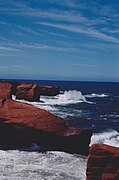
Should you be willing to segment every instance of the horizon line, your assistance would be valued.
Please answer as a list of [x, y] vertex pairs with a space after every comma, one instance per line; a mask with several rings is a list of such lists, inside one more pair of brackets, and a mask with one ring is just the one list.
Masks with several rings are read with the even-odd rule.
[[14, 81], [20, 81], [18, 80], [23, 81], [58, 81], [62, 82], [60, 81], [65, 82], [83, 82], [96, 83], [119, 83], [119, 81], [106, 81], [96, 80], [98, 81], [94, 80], [56, 80], [52, 79], [54, 80], [49, 79], [45, 80], [47, 79], [28, 79], [22, 78], [24, 79], [17, 78], [19, 79], [9, 78], [11, 79], [7, 78], [9, 79], [4, 78], [6, 79], [0, 79], [0, 81], [8, 81], [6, 80], [11, 81], [11, 80]]

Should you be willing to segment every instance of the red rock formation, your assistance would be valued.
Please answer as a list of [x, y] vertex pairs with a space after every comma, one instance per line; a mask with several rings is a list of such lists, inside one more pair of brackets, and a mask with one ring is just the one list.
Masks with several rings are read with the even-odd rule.
[[17, 86], [16, 89], [16, 98], [18, 99], [22, 99], [30, 101], [38, 101], [40, 97], [39, 90], [39, 88], [37, 84], [33, 83], [19, 83], [21, 84]]
[[1, 100], [0, 103], [0, 137], [3, 137], [0, 139], [0, 143], [15, 144], [19, 145], [23, 144], [27, 144], [33, 142], [39, 143], [47, 147], [51, 147], [52, 150], [59, 150], [76, 153], [87, 154], [91, 136], [93, 132], [89, 129], [81, 129], [72, 127], [72, 126], [70, 122], [63, 119], [55, 116], [49, 112], [48, 111], [37, 108], [31, 105], [11, 100]]
[[40, 91], [40, 95], [49, 96], [55, 96], [59, 94], [60, 92], [60, 88], [59, 87], [51, 86], [42, 86], [40, 85], [39, 87]]
[[12, 93], [12, 84], [2, 81], [0, 83], [0, 98], [6, 98], [6, 97], [11, 99]]
[[38, 84], [34, 83], [27, 83], [14, 81], [10, 82], [1, 81], [0, 84], [0, 98], [6, 98], [6, 97], [11, 99], [12, 94], [16, 95], [16, 98], [19, 99], [23, 99], [29, 101], [38, 101], [40, 97], [40, 95], [50, 96], [54, 96], [59, 94], [60, 89], [58, 87], [52, 86], [38, 86]]
[[90, 153], [88, 157], [87, 168], [87, 173], [86, 171], [87, 176], [87, 180], [118, 180], [119, 178], [119, 148], [110, 146], [109, 145], [101, 144], [93, 144], [90, 149]]

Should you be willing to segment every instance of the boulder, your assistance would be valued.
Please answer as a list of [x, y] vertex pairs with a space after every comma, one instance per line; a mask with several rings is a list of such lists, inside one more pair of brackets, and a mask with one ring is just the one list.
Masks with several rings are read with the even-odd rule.
[[21, 84], [16, 87], [16, 98], [19, 99], [23, 99], [29, 101], [38, 101], [40, 97], [39, 88], [37, 84], [35, 83], [19, 83]]
[[87, 176], [87, 180], [115, 180], [119, 179], [119, 148], [110, 146], [109, 145], [101, 144], [93, 144], [90, 149], [90, 153], [88, 157], [87, 166], [87, 170], [86, 172]]
[[49, 96], [55, 96], [59, 94], [60, 92], [60, 88], [55, 86], [46, 86], [40, 85], [39, 87], [40, 95]]
[[12, 84], [2, 81], [0, 81], [0, 98], [6, 98], [6, 97], [11, 99], [12, 95]]
[[7, 99], [1, 99], [0, 102], [0, 144], [4, 144], [5, 143], [8, 145], [18, 145], [16, 146], [27, 145], [33, 143], [41, 144], [46, 147], [52, 150], [59, 150], [73, 153], [88, 154], [90, 139], [92, 135], [92, 130], [88, 129], [82, 129], [73, 127], [71, 123], [70, 122], [59, 117], [55, 116], [46, 110], [40, 109], [31, 105]]

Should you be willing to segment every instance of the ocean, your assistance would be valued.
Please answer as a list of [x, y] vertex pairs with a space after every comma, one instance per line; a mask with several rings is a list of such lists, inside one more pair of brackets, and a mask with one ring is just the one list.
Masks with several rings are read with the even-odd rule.
[[[58, 116], [70, 120], [75, 127], [88, 128], [92, 128], [93, 134], [90, 145], [97, 143], [103, 143], [114, 146], [119, 147], [119, 83], [103, 82], [89, 82], [67, 81], [57, 81], [35, 80], [27, 82], [36, 82], [41, 85], [51, 85], [60, 87], [60, 94], [56, 96], [51, 96], [47, 97], [42, 95], [39, 102], [28, 102], [24, 100], [17, 100], [14, 95], [13, 100], [29, 103], [39, 108], [45, 109]], [[57, 152], [53, 151], [44, 153], [40, 153], [38, 152], [40, 148], [37, 144], [32, 144], [31, 146], [26, 148], [14, 150], [4, 151], [0, 150], [0, 179], [23, 179], [56, 180], [74, 180], [78, 179], [85, 180], [86, 162], [87, 157], [79, 155], [74, 154], [70, 154], [63, 152]]]

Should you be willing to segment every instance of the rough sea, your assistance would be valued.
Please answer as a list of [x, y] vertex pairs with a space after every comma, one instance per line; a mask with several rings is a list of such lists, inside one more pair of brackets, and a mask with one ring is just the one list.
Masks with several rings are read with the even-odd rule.
[[[55, 96], [46, 97], [42, 95], [39, 102], [28, 102], [24, 100], [19, 100], [19, 101], [31, 104], [39, 108], [45, 109], [58, 116], [67, 119], [72, 122], [75, 127], [81, 127], [92, 128], [93, 134], [90, 145], [97, 143], [103, 143], [114, 146], [119, 147], [119, 83], [97, 82], [85, 82], [63, 81], [28, 81], [31, 82], [36, 82], [41, 85], [51, 85], [60, 87], [61, 90], [59, 95]], [[44, 180], [85, 180], [86, 176], [85, 174], [86, 168], [86, 159], [87, 157], [79, 155], [74, 154], [70, 154], [63, 152], [56, 152], [54, 151], [43, 153], [38, 152], [40, 148], [37, 144], [33, 144], [25, 149], [4, 151], [0, 150], [0, 179], [11, 180], [25, 180], [29, 179]], [[13, 97], [14, 100], [18, 101], [14, 95]]]

